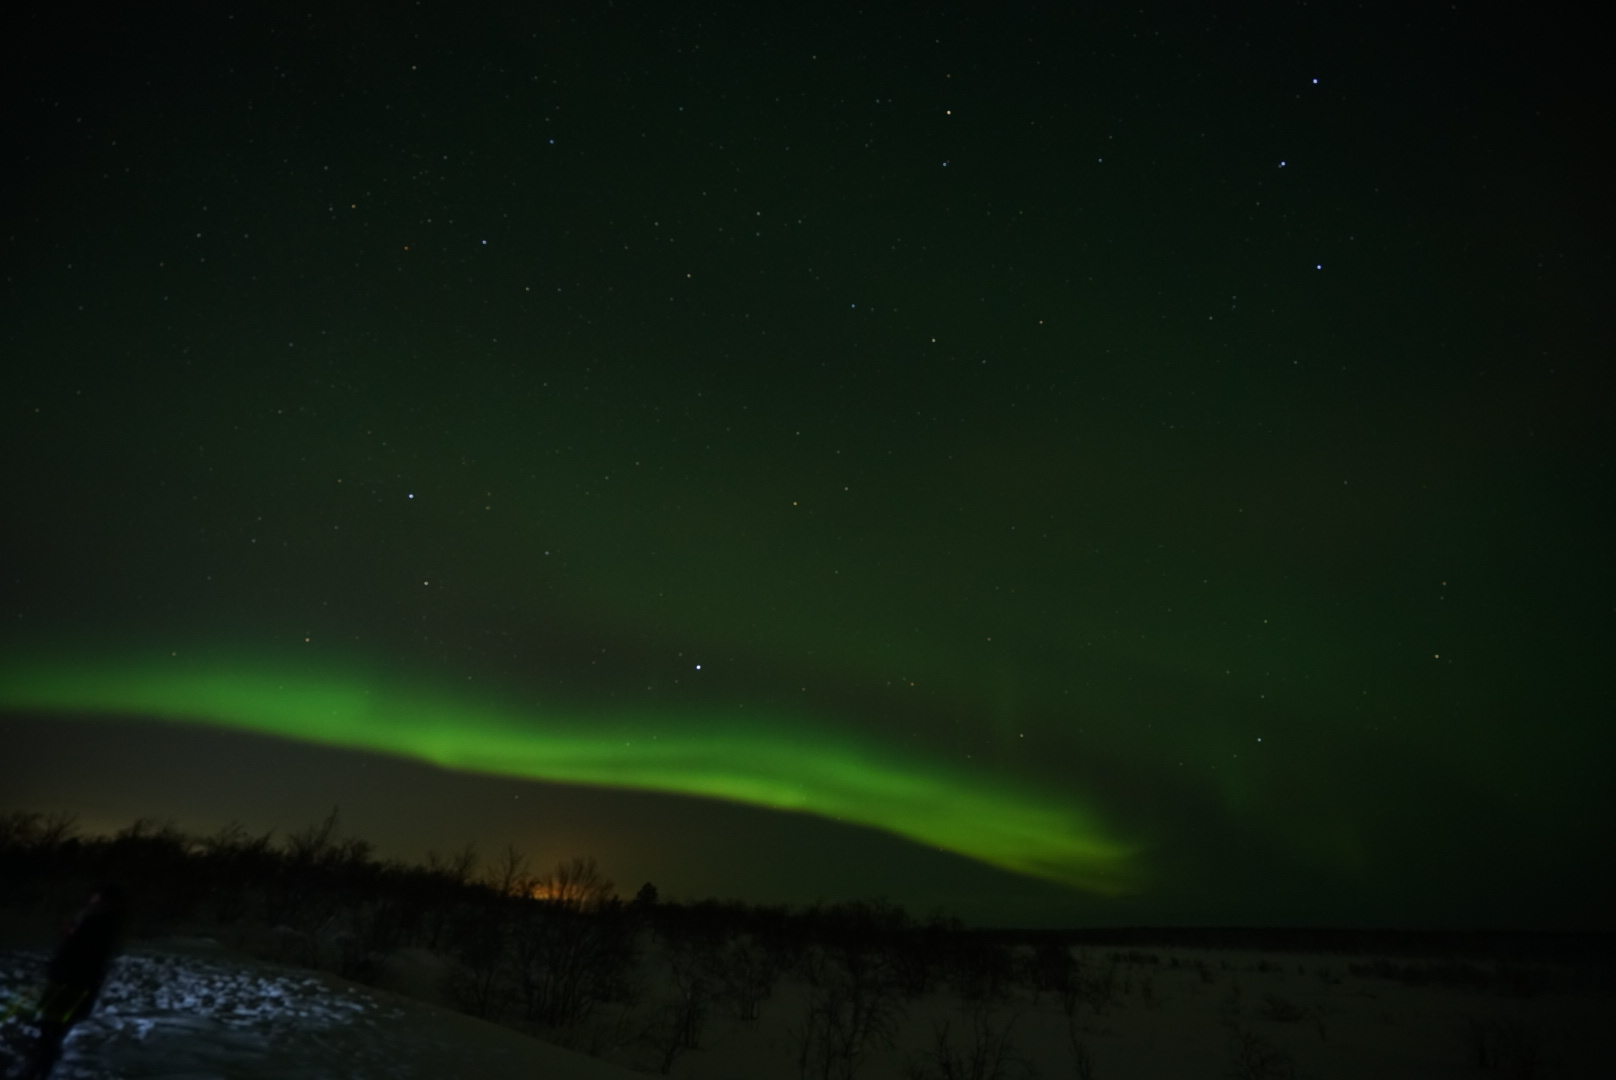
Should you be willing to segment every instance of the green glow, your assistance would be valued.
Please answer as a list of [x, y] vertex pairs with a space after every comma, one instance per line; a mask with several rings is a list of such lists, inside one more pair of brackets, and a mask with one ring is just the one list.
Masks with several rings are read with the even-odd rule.
[[1130, 890], [1134, 848], [1103, 834], [1080, 807], [824, 729], [789, 715], [755, 716], [742, 725], [695, 715], [606, 713], [562, 716], [536, 710], [526, 714], [360, 675], [227, 659], [166, 657], [93, 664], [50, 660], [8, 663], [0, 672], [0, 707], [70, 713], [124, 714], [229, 726], [300, 740], [389, 753], [449, 767], [517, 777], [702, 796], [818, 815], [876, 828], [1005, 869], [1112, 896]]

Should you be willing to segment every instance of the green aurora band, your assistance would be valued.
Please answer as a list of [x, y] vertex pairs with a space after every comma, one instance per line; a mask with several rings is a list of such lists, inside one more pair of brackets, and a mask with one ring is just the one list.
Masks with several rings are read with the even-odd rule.
[[0, 707], [68, 714], [124, 715], [224, 726], [309, 742], [387, 753], [457, 769], [523, 778], [708, 797], [821, 816], [872, 827], [1004, 869], [1106, 896], [1134, 891], [1137, 848], [1107, 836], [1070, 798], [1016, 787], [781, 715], [740, 725], [697, 715], [609, 713], [537, 717], [360, 675], [314, 670], [301, 663], [278, 667], [215, 657], [182, 661], [165, 655], [99, 663], [50, 659], [10, 660], [0, 670]]

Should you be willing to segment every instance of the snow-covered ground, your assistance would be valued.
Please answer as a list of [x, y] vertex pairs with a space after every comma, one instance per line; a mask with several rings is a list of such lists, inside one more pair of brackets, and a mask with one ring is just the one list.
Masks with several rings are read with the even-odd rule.
[[[1114, 972], [1112, 1001], [1101, 1013], [1083, 1005], [1075, 1034], [1053, 995], [1019, 994], [973, 1010], [946, 992], [902, 1002], [891, 1045], [874, 1050], [857, 1068], [856, 1080], [896, 1080], [913, 1077], [1151, 1080], [1305, 1077], [1309, 1080], [1616, 1077], [1616, 998], [1542, 981], [1530, 995], [1493, 989], [1384, 977], [1419, 961], [1382, 965], [1376, 975], [1369, 959], [1169, 949], [1124, 954], [1085, 950], [1085, 969]], [[204, 941], [170, 941], [134, 948], [118, 962], [95, 1015], [73, 1031], [57, 1075], [65, 1080], [204, 1080], [425, 1078], [595, 1080], [645, 1075], [659, 1059], [641, 1043], [620, 1041], [609, 1051], [616, 1064], [589, 1058], [419, 1000], [253, 959]], [[786, 978], [751, 1022], [712, 1013], [699, 1046], [677, 1056], [671, 1075], [696, 1080], [802, 1080], [799, 1057], [808, 987]], [[0, 1002], [36, 987], [46, 956], [38, 950], [0, 951]], [[971, 1072], [968, 1058], [999, 1033], [1007, 1037], [1002, 1073]], [[958, 1055], [955, 1072], [943, 1069], [937, 1051], [943, 1024]]]
[[[202, 943], [173, 943], [153, 948], [138, 948], [117, 960], [95, 1013], [72, 1031], [52, 1080], [404, 1080], [410, 1078], [620, 1080], [631, 1072], [441, 1008], [349, 983], [323, 974], [281, 967], [209, 949]], [[0, 1000], [9, 1004], [37, 988], [47, 958], [41, 952], [0, 952]]]
[[[951, 993], [937, 992], [905, 1003], [893, 1047], [870, 1055], [855, 1080], [1178, 1080], [1530, 1080], [1616, 1077], [1616, 997], [1542, 989], [1530, 995], [1425, 982], [1422, 986], [1363, 973], [1375, 958], [1180, 949], [1116, 953], [1106, 949], [1082, 949], [1085, 968], [1091, 972], [1115, 969], [1114, 999], [1098, 1014], [1088, 1003], [1079, 1009], [1075, 1036], [1057, 999], [1023, 990], [1008, 1000], [970, 1006]], [[797, 1059], [806, 988], [787, 979], [776, 990], [754, 1025], [713, 1021], [703, 1048], [679, 1058], [671, 1075], [696, 1080], [802, 1080]], [[1003, 1032], [1006, 1051], [997, 1074], [986, 1067]], [[1386, 967], [1441, 969], [1425, 960], [1399, 960]], [[938, 1053], [945, 1024], [948, 1058]], [[1080, 1067], [1074, 1043], [1081, 1045], [1087, 1068]]]

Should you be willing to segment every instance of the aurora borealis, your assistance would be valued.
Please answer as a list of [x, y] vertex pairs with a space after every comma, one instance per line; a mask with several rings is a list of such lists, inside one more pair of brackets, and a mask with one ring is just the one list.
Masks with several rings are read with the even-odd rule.
[[917, 7], [886, 15], [584, 5], [452, 8], [429, 3], [386, 16], [185, 3], [58, 27], [50, 14], [7, 16], [27, 43], [4, 107], [16, 159], [5, 178], [0, 806], [76, 810], [91, 824], [162, 813], [191, 828], [292, 828], [340, 803], [353, 829], [403, 857], [467, 840], [597, 858], [622, 884], [795, 900], [877, 894], [987, 920], [1608, 926], [1615, 833], [1608, 712], [1612, 593], [1606, 332], [1609, 115], [1555, 38], [1449, 9], [1407, 12], [1394, 35], [1371, 14], [1069, 12]]
[[1001, 783], [997, 790], [962, 768], [949, 777], [909, 759], [880, 759], [875, 753], [779, 716], [726, 724], [713, 716], [595, 717], [567, 722], [544, 716], [511, 719], [458, 702], [401, 692], [394, 682], [329, 681], [299, 663], [278, 674], [260, 674], [252, 658], [220, 659], [201, 666], [175, 665], [172, 659], [54, 671], [47, 660], [26, 661], [5, 674], [9, 705], [46, 710], [122, 713], [237, 726], [296, 739], [386, 751], [446, 766], [520, 777], [610, 785], [710, 796], [781, 809], [808, 811], [884, 828], [1010, 869], [1101, 892], [1122, 891], [1127, 851], [1086, 828], [1081, 812], [1051, 793], [1040, 800]]

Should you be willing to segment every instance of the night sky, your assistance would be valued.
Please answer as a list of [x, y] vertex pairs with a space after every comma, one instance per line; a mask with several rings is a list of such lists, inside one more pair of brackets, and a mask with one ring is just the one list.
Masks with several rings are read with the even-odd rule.
[[592, 854], [624, 890], [793, 902], [879, 895], [992, 923], [1610, 927], [1616, 899], [1612, 713], [1612, 110], [1581, 30], [1450, 6], [1143, 5], [672, 5], [597, 4], [147, 5], [6, 15], [0, 338], [0, 808], [76, 811], [88, 829], [156, 815], [190, 830], [298, 828], [340, 805], [345, 827], [395, 857], [515, 842], [539, 863]]

